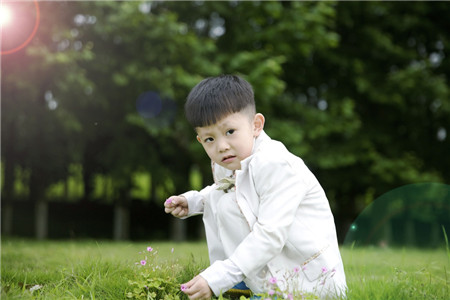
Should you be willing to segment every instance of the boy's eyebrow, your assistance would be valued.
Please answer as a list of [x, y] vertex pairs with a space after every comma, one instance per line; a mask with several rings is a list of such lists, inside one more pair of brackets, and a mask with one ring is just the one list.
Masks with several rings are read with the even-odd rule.
[[235, 129], [240, 124], [237, 124], [235, 120], [223, 119], [221, 120], [220, 120], [214, 124], [209, 126], [197, 127], [196, 130], [197, 135], [200, 136], [199, 131], [199, 129], [203, 129], [204, 131], [202, 134], [202, 136], [211, 135], [213, 135], [213, 132], [211, 132], [215, 129], [208, 130], [207, 128], [218, 127], [220, 131], [221, 130], [231, 128]]
[[[198, 127], [196, 130], [197, 135], [200, 136], [206, 136], [213, 135], [212, 130], [209, 130], [204, 127]], [[202, 133], [200, 135], [199, 129], [202, 129]]]
[[206, 136], [210, 136], [213, 134], [208, 131], [202, 133], [200, 134], [197, 130], [197, 135], [200, 137]]
[[[216, 126], [220, 129], [222, 129], [228, 127], [235, 127], [231, 125], [229, 121], [225, 121], [222, 123], [218, 122], [210, 126], [205, 126], [207, 127], [211, 127]], [[212, 132], [204, 127], [198, 127], [196, 131], [198, 135], [198, 129], [200, 128], [204, 128], [205, 132], [203, 132], [203, 135], [212, 135]]]
[[227, 121], [222, 121], [224, 122], [220, 124], [219, 122], [215, 124], [218, 126], [218, 127], [222, 129], [223, 128], [229, 127], [233, 127], [237, 126], [232, 122], [234, 121], [225, 120]]

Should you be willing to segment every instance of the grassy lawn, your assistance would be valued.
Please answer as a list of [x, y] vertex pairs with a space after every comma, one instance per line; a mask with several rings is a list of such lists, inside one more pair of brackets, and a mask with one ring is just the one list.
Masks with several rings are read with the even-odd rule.
[[342, 252], [349, 290], [349, 299], [378, 299], [382, 300], [391, 299], [449, 299], [450, 291], [450, 259], [445, 249], [427, 250], [412, 249], [408, 248], [398, 249], [391, 249], [369, 248], [356, 249], [344, 248]]
[[[1, 268], [1, 280], [2, 286], [1, 299], [126, 299], [126, 293], [132, 289], [128, 281], [136, 276], [135, 274], [140, 266], [135, 264], [144, 258], [144, 254], [138, 252], [145, 252], [148, 246], [153, 246], [161, 265], [177, 262], [181, 265], [195, 265], [203, 268], [208, 265], [207, 250], [204, 243], [184, 243], [180, 244], [166, 242], [142, 243], [99, 241], [42, 241], [7, 239], [2, 241]], [[37, 290], [32, 289], [38, 285], [43, 287]], [[180, 274], [186, 276], [192, 274]]]
[[[154, 278], [161, 278], [156, 282], [161, 286], [168, 284], [165, 288], [179, 291], [179, 284], [186, 281], [208, 265], [206, 244], [202, 242], [192, 243], [183, 243], [159, 242], [143, 243], [99, 241], [39, 241], [16, 239], [3, 239], [1, 258], [1, 299], [127, 299], [127, 293], [132, 292], [137, 286], [129, 283], [142, 280], [141, 272], [144, 267], [148, 269], [151, 275], [146, 284], [155, 282]], [[433, 250], [364, 248], [358, 249], [343, 248], [342, 252], [349, 288], [348, 299], [447, 299], [450, 294], [450, 257], [445, 248]], [[146, 266], [141, 265], [141, 260], [146, 260]], [[148, 246], [154, 249], [150, 252], [146, 251]]]

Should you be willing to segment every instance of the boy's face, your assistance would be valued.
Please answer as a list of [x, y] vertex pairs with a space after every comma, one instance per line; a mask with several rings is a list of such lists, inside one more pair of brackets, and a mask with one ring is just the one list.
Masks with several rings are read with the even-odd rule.
[[264, 117], [260, 114], [256, 114], [253, 119], [249, 115], [241, 112], [228, 115], [213, 125], [209, 126], [196, 128], [197, 132], [197, 140], [201, 143], [211, 160], [224, 167], [231, 170], [236, 170], [241, 168], [240, 162], [251, 155], [253, 150], [254, 138], [258, 136], [263, 128], [264, 122]]

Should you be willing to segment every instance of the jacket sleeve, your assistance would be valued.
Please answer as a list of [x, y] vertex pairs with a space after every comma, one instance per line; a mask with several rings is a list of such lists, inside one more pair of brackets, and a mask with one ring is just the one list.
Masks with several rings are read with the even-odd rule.
[[240, 269], [229, 259], [220, 260], [213, 262], [211, 266], [205, 270], [200, 273], [200, 274], [207, 282], [216, 297], [232, 288], [235, 285], [243, 280], [244, 276]]
[[204, 210], [204, 206], [205, 202], [209, 196], [211, 190], [215, 188], [215, 184], [203, 188], [201, 191], [196, 191], [192, 190], [182, 194], [179, 196], [183, 196], [187, 199], [188, 205], [188, 215], [185, 217], [181, 219], [183, 219], [196, 215], [203, 214]]
[[256, 192], [259, 196], [259, 206], [257, 209], [257, 220], [253, 227], [251, 232], [242, 242], [237, 248], [230, 258], [242, 271], [247, 278], [254, 275], [277, 255], [281, 252], [287, 240], [289, 231], [301, 202], [307, 193], [308, 185], [305, 181], [304, 173], [301, 165], [292, 166], [286, 159], [275, 157], [270, 157], [264, 156], [253, 159], [249, 168], [251, 167], [250, 177], [252, 177]]

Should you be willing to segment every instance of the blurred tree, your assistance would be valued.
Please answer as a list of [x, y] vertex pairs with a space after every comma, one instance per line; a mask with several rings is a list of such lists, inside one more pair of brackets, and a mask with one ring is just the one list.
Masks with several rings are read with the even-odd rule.
[[405, 184], [427, 181], [449, 182], [448, 161], [443, 159], [450, 148], [448, 138], [450, 99], [447, 79], [450, 70], [448, 60], [448, 21], [444, 16], [450, 8], [442, 3], [414, 3], [408, 6], [403, 3], [313, 2], [271, 2], [192, 2], [188, 8], [177, 5], [172, 7], [200, 34], [215, 39], [219, 50], [217, 58], [225, 72], [245, 74], [254, 86], [258, 109], [267, 116], [266, 130], [272, 137], [283, 141], [294, 153], [303, 157], [325, 187], [337, 218], [341, 241], [353, 219], [375, 198], [389, 190]]
[[[182, 5], [178, 3], [166, 3], [170, 8], [179, 14], [180, 19], [184, 21], [200, 35], [214, 40], [217, 45], [218, 49], [215, 59], [220, 65], [222, 73], [236, 73], [242, 75], [251, 82], [254, 87], [258, 110], [266, 115], [267, 119], [266, 128], [273, 136], [286, 142], [291, 149], [303, 149], [307, 146], [301, 144], [304, 134], [297, 124], [303, 113], [304, 105], [291, 95], [289, 90], [295, 88], [287, 86], [289, 82], [286, 78], [286, 69], [295, 64], [296, 60], [306, 60], [314, 48], [321, 48], [330, 49], [337, 44], [337, 36], [333, 31], [328, 29], [333, 12], [333, 6], [327, 3], [320, 3], [280, 2], [276, 1], [264, 2], [239, 2], [189, 2]], [[211, 172], [205, 163], [204, 177]]]
[[[272, 1], [268, 2], [218, 2], [192, 3], [186, 8], [177, 5], [172, 8], [180, 12], [180, 15], [201, 35], [208, 36], [216, 41], [219, 51], [217, 58], [225, 73], [239, 73], [244, 75], [254, 87], [258, 110], [266, 116], [266, 130], [273, 138], [283, 141], [291, 151], [302, 157], [318, 176], [320, 171], [339, 170], [355, 163], [357, 159], [352, 151], [352, 146], [345, 143], [334, 145], [336, 140], [348, 141], [349, 137], [359, 130], [361, 123], [356, 113], [353, 100], [345, 96], [339, 99], [336, 105], [330, 106], [325, 94], [333, 78], [333, 74], [320, 68], [327, 61], [316, 61], [315, 56], [319, 53], [332, 53], [339, 45], [340, 37], [336, 30], [336, 2], [287, 2]], [[330, 196], [334, 209], [339, 208], [341, 200], [333, 195], [336, 181], [329, 184], [324, 181], [324, 186]], [[338, 152], [332, 151], [331, 144], [340, 148]], [[317, 145], [328, 145], [319, 150]]]
[[[68, 176], [68, 166], [76, 160], [78, 138], [73, 135], [81, 130], [78, 122], [64, 104], [71, 101], [77, 101], [78, 92], [86, 83], [83, 70], [77, 63], [91, 59], [89, 45], [77, 47], [65, 24], [65, 18], [70, 14], [65, 3], [40, 4], [41, 14], [45, 16], [52, 15], [52, 18], [42, 18], [36, 36], [28, 47], [5, 57], [2, 61], [2, 73], [7, 75], [2, 78], [2, 112], [8, 112], [2, 114], [2, 144], [4, 148], [2, 159], [5, 166], [4, 181], [4, 200], [6, 208], [11, 206], [16, 169], [21, 168], [28, 170], [30, 175], [27, 182], [29, 198], [35, 203], [35, 233], [37, 238], [42, 239], [47, 237], [47, 222], [48, 208], [45, 192], [49, 185]], [[8, 223], [7, 228], [12, 231], [12, 225]], [[55, 6], [59, 13], [54, 15]], [[7, 31], [4, 35], [14, 33]]]
[[[303, 158], [325, 188], [336, 216], [341, 240], [351, 222], [373, 199], [391, 189], [406, 184], [424, 181], [448, 182], [450, 166], [446, 156], [449, 148], [450, 99], [447, 79], [450, 73], [448, 22], [449, 7], [443, 3], [357, 2], [215, 1], [167, 2], [100, 2], [41, 3], [43, 22], [33, 44], [25, 51], [19, 52], [2, 61], [2, 112], [9, 111], [2, 119], [2, 158], [4, 165], [3, 200], [13, 197], [14, 173], [18, 166], [30, 171], [30, 197], [41, 199], [49, 184], [67, 177], [68, 166], [76, 162], [82, 165], [85, 201], [94, 200], [95, 178], [101, 174], [112, 182], [111, 199], [116, 207], [114, 238], [127, 238], [128, 209], [135, 172], [150, 173], [152, 199], [160, 203], [169, 195], [180, 193], [190, 188], [188, 176], [197, 165], [205, 185], [211, 182], [208, 158], [194, 138], [194, 133], [184, 119], [183, 104], [189, 90], [204, 77], [227, 73], [242, 74], [254, 87], [258, 110], [267, 116], [266, 130], [273, 138], [283, 141], [291, 151]], [[183, 239], [185, 229], [175, 222], [173, 236]]]
[[[84, 43], [94, 43], [93, 52], [96, 57], [96, 64], [85, 64], [88, 75], [95, 84], [94, 95], [104, 105], [101, 112], [91, 115], [91, 121], [98, 124], [96, 130], [87, 141], [84, 151], [84, 171], [85, 197], [90, 199], [95, 175], [100, 173], [111, 176], [113, 183], [113, 200], [116, 206], [114, 237], [119, 240], [127, 237], [128, 210], [133, 174], [139, 171], [145, 171], [151, 174], [153, 200], [162, 203], [167, 196], [189, 189], [188, 179], [193, 160], [189, 156], [190, 135], [194, 132], [186, 124], [181, 107], [190, 87], [206, 75], [218, 74], [219, 70], [209, 59], [215, 50], [213, 42], [206, 39], [201, 39], [188, 29], [187, 25], [179, 21], [175, 13], [163, 9], [157, 13], [153, 12], [160, 3], [121, 2], [105, 2], [101, 3], [84, 3], [79, 13], [80, 19], [96, 18], [96, 26], [88, 27], [83, 24], [78, 25]], [[184, 227], [173, 225], [180, 230], [173, 234], [180, 239], [185, 239]], [[186, 156], [178, 155], [185, 152]], [[156, 190], [162, 191], [157, 195]]]
[[[335, 106], [352, 105], [348, 108], [359, 124], [356, 130], [343, 130], [341, 134], [333, 134], [327, 140], [312, 142], [317, 154], [311, 159], [319, 168], [318, 175], [332, 194], [338, 205], [336, 213], [346, 215], [347, 222], [341, 232], [345, 232], [352, 218], [375, 198], [394, 188], [410, 183], [423, 182], [449, 182], [449, 161], [443, 158], [448, 151], [450, 140], [446, 136], [450, 123], [450, 97], [447, 79], [450, 71], [449, 64], [444, 58], [448, 57], [449, 41], [447, 20], [443, 17], [450, 9], [442, 3], [414, 3], [410, 4], [371, 2], [366, 5], [358, 2], [346, 3], [339, 2], [336, 8], [336, 31], [340, 37], [339, 46], [333, 51], [316, 51], [314, 58], [315, 63], [311, 73], [316, 86], [322, 82], [328, 87], [323, 94], [331, 111]], [[334, 164], [326, 165], [323, 159], [330, 155], [335, 156]]]

